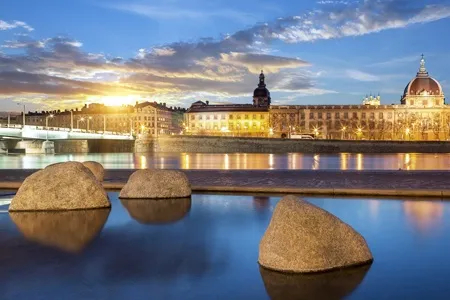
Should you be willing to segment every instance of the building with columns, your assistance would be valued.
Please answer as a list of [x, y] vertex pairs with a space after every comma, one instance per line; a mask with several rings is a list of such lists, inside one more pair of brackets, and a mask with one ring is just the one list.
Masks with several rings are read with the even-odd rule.
[[[445, 104], [445, 98], [443, 90], [438, 81], [430, 77], [426, 69], [424, 56], [422, 56], [418, 73], [407, 85], [400, 100], [399, 104], [389, 105], [382, 105], [380, 96], [365, 97], [360, 105], [271, 105], [270, 93], [266, 87], [264, 74], [261, 72], [259, 84], [253, 95], [253, 104], [217, 105], [210, 105], [200, 101], [193, 104], [186, 114], [185, 121], [186, 134], [262, 136], [271, 137], [284, 137], [288, 138], [294, 135], [305, 134], [324, 139], [351, 139], [394, 140], [448, 140], [450, 136], [450, 107]], [[251, 116], [259, 115], [264, 116], [264, 122], [255, 125]], [[238, 119], [234, 118], [238, 112], [244, 114]], [[238, 123], [240, 131], [236, 131]]]

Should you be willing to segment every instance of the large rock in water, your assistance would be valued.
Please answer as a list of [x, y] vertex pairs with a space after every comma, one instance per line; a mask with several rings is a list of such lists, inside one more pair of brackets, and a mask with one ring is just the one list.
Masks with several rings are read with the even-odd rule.
[[10, 216], [13, 221], [26, 239], [47, 246], [58, 248], [65, 251], [76, 253], [81, 251], [98, 235], [106, 222], [111, 209], [96, 209], [94, 210], [59, 211], [43, 212], [11, 212]]
[[172, 223], [182, 219], [189, 213], [191, 206], [191, 198], [175, 198], [171, 199], [121, 199], [121, 204], [125, 207], [132, 218], [143, 224], [155, 224]]
[[58, 210], [70, 210], [100, 208], [105, 208], [111, 206], [106, 192], [99, 181], [95, 177], [91, 171], [82, 164], [78, 162], [67, 162], [51, 165], [42, 170], [36, 172], [26, 178], [12, 200], [8, 210], [13, 211], [35, 211]]
[[137, 199], [142, 198], [150, 199], [171, 198], [180, 198], [189, 197], [191, 194], [191, 188], [187, 177], [182, 171], [164, 170], [152, 170], [147, 169], [143, 170], [139, 170], [133, 173], [126, 184], [121, 191], [119, 197], [124, 199], [131, 198]]
[[104, 179], [104, 174], [105, 172], [103, 167], [100, 163], [93, 161], [88, 161], [81, 163], [90, 170], [94, 175], [98, 181], [102, 182]]
[[373, 258], [364, 238], [351, 227], [330, 213], [294, 196], [285, 196], [280, 200], [275, 209], [270, 223], [260, 243], [259, 250], [259, 263], [264, 267], [275, 271], [302, 273], [318, 272], [371, 263]]

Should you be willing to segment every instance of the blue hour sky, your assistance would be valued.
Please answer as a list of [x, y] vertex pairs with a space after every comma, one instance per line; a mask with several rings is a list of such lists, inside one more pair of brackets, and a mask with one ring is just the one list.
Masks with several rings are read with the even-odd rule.
[[149, 100], [187, 107], [194, 101], [250, 103], [261, 68], [265, 71], [267, 87], [271, 90], [273, 104], [357, 104], [368, 93], [380, 94], [384, 104], [398, 103], [404, 88], [418, 70], [420, 55], [424, 52], [429, 73], [441, 82], [445, 92], [450, 89], [450, 41], [447, 37], [450, 26], [450, 0], [308, 0], [300, 1], [280, 0], [276, 1], [260, 0], [70, 0], [0, 0], [0, 110], [18, 110], [17, 102], [25, 103], [29, 109], [66, 108], [92, 102], [103, 102], [107, 104], [133, 103], [137, 100]]

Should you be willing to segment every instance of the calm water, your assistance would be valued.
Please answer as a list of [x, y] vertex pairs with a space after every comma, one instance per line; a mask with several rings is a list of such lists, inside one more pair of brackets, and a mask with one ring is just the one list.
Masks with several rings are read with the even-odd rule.
[[189, 153], [167, 153], [145, 154], [123, 153], [111, 153], [107, 154], [72, 154], [46, 155], [0, 156], [0, 169], [15, 169], [42, 168], [53, 163], [65, 161], [79, 161], [94, 160], [99, 162], [109, 169], [137, 169], [148, 168], [171, 169], [310, 169], [371, 170], [383, 169], [428, 170], [448, 170], [450, 166], [450, 154], [418, 154], [412, 153], [390, 154], [303, 154], [299, 153], [277, 154], [250, 154], [243, 153], [221, 154]]
[[[268, 224], [278, 197], [194, 195], [191, 201], [172, 202], [166, 207], [157, 206], [154, 202], [119, 202], [116, 193], [110, 193], [113, 210], [69, 213], [65, 215], [50, 215], [43, 213], [30, 216], [23, 213], [11, 217], [6, 213], [0, 213], [0, 299], [185, 299], [269, 299], [268, 293], [274, 294], [283, 290], [273, 273], [264, 273], [264, 282], [257, 264], [258, 244]], [[313, 203], [329, 211], [351, 225], [365, 237], [376, 259], [370, 269], [352, 277], [342, 277], [338, 288], [345, 287], [349, 299], [448, 299], [450, 271], [448, 256], [450, 249], [450, 202], [410, 200], [401, 200], [305, 198]], [[315, 290], [322, 277], [300, 278], [293, 284], [314, 295], [325, 290]], [[7, 210], [7, 205], [0, 203], [0, 209]]]

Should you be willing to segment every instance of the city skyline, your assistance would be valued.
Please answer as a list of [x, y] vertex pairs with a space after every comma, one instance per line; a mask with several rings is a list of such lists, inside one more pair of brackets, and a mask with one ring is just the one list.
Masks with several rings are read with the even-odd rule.
[[209, 100], [213, 102], [250, 103], [260, 70], [264, 69], [274, 104], [359, 104], [366, 93], [381, 94], [383, 104], [398, 104], [404, 88], [419, 68], [420, 55], [424, 53], [430, 75], [441, 82], [444, 92], [450, 88], [450, 79], [447, 70], [450, 66], [449, 43], [441, 38], [450, 24], [450, 2], [441, 0], [411, 2], [402, 0], [331, 1], [301, 1], [306, 3], [291, 4], [287, 1], [279, 1], [276, 5], [254, 1], [177, 1], [107, 1], [62, 3], [50, 0], [39, 3], [32, 1], [6, 1], [0, 20], [0, 110], [22, 110], [15, 102], [23, 102], [30, 111], [36, 110], [78, 107], [89, 101], [110, 104], [134, 104], [137, 99], [165, 102], [169, 105], [188, 107], [196, 100]]

